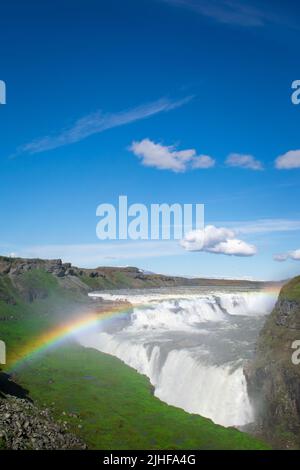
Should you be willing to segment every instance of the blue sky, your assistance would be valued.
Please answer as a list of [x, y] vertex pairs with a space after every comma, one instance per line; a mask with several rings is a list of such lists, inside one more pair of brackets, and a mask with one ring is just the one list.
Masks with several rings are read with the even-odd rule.
[[[300, 78], [298, 49], [300, 9], [294, 1], [190, 0], [78, 0], [55, 2], [13, 1], [1, 3], [0, 30], [0, 77], [7, 85], [7, 105], [0, 105], [0, 253], [27, 256], [57, 257], [84, 266], [111, 265], [134, 265], [148, 270], [174, 274], [226, 277], [248, 277], [266, 279], [280, 279], [300, 272], [300, 255], [300, 180], [300, 107], [291, 102], [291, 83]], [[96, 238], [96, 207], [103, 202], [116, 203], [120, 194], [127, 194], [130, 203], [205, 203], [206, 223], [220, 229], [215, 245], [208, 239], [206, 251], [187, 251], [175, 241], [103, 242]], [[236, 239], [256, 249], [250, 256], [229, 255]], [[193, 157], [183, 164], [181, 151], [194, 150]], [[139, 144], [139, 153], [131, 147], [134, 142]]]

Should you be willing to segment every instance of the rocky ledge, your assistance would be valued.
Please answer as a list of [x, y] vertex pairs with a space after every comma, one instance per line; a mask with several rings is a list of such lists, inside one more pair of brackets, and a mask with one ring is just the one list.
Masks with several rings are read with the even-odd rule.
[[79, 268], [69, 263], [63, 263], [61, 259], [45, 259], [33, 258], [29, 259], [23, 258], [16, 258], [0, 256], [0, 275], [18, 276], [32, 270], [38, 269], [54, 275], [59, 278], [62, 278], [68, 276], [86, 276], [92, 278], [105, 278], [115, 273], [123, 273], [135, 278], [142, 278], [147, 277], [138, 268], [132, 267], [100, 267], [93, 269]]
[[24, 450], [28, 449], [37, 450], [65, 450], [75, 450], [86, 449], [86, 445], [74, 435], [69, 432], [65, 422], [57, 423], [53, 420], [49, 409], [41, 410], [28, 400], [8, 395], [4, 398], [0, 398], [0, 448], [15, 450]]

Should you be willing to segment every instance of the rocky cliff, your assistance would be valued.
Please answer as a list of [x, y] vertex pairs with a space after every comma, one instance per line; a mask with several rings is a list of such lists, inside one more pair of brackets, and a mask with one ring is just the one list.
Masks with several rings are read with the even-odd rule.
[[268, 318], [259, 337], [255, 359], [245, 370], [248, 382], [248, 389], [256, 411], [257, 422], [264, 436], [278, 448], [300, 448], [300, 366], [293, 363], [292, 356], [295, 351], [292, 347], [294, 341], [300, 340], [300, 277], [297, 277], [284, 286], [281, 291], [276, 305], [272, 313]]

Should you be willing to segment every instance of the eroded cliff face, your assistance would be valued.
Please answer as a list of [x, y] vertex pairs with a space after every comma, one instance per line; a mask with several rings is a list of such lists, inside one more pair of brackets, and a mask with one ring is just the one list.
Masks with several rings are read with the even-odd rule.
[[297, 277], [284, 286], [281, 291], [276, 305], [272, 313], [268, 318], [263, 329], [260, 334], [257, 346], [255, 360], [245, 369], [250, 397], [254, 405], [256, 412], [257, 423], [263, 434], [275, 447], [284, 448], [300, 448], [300, 365], [294, 364], [291, 357], [296, 350], [291, 347], [295, 341], [300, 340], [300, 277]]

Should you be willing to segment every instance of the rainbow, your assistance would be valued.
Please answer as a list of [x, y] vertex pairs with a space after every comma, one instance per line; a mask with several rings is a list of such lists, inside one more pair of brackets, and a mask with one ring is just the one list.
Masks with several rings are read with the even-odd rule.
[[[9, 359], [6, 370], [10, 372], [14, 372], [25, 363], [29, 360], [34, 359], [34, 357], [50, 349], [58, 347], [70, 338], [74, 337], [78, 334], [91, 330], [103, 323], [109, 322], [113, 319], [124, 318], [131, 312], [133, 307], [138, 305], [141, 308], [145, 308], [149, 305], [146, 303], [141, 303], [136, 305], [132, 304], [129, 307], [128, 304], [116, 306], [110, 310], [91, 313], [83, 313], [80, 317], [76, 316], [67, 322], [56, 326], [49, 330], [44, 332], [39, 336], [31, 340], [17, 351], [14, 358]], [[278, 295], [280, 288], [276, 285], [271, 285], [266, 287], [261, 291], [269, 295]], [[258, 291], [252, 292], [250, 290], [249, 294], [254, 294]]]
[[78, 333], [82, 333], [93, 329], [103, 323], [109, 322], [113, 319], [124, 318], [132, 311], [132, 306], [119, 306], [109, 310], [96, 313], [87, 313], [79, 317], [74, 318], [68, 322], [54, 327], [48, 331], [43, 332], [42, 334], [29, 342], [17, 352], [17, 358], [8, 361], [8, 372], [14, 372], [29, 360], [33, 359], [38, 355], [50, 349], [55, 349], [71, 338], [76, 336]]

